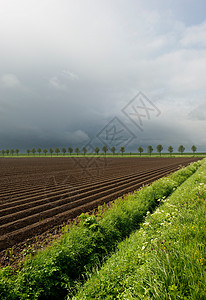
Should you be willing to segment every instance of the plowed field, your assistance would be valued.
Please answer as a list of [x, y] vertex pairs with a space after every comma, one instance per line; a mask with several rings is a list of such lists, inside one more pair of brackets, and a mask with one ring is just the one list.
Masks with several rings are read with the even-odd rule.
[[41, 234], [50, 228], [61, 224], [69, 219], [73, 219], [83, 212], [94, 210], [99, 205], [113, 200], [121, 196], [172, 172], [176, 171], [180, 166], [185, 166], [190, 163], [199, 160], [194, 158], [91, 158], [87, 157], [83, 158], [39, 158], [1, 158], [0, 165], [0, 251], [26, 240], [28, 238]]

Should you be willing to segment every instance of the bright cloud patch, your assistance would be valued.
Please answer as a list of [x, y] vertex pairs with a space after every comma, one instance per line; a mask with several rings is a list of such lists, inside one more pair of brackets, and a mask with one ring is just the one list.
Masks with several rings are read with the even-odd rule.
[[196, 47], [194, 48], [201, 47], [206, 47], [206, 22], [202, 22], [204, 23], [198, 25], [187, 28], [185, 34], [181, 40], [181, 42], [182, 46], [189, 47]]
[[76, 81], [80, 79], [79, 78], [78, 75], [72, 72], [67, 70], [64, 70], [57, 75], [50, 78], [49, 82], [50, 86], [56, 89], [61, 90], [65, 90], [70, 86], [72, 81]]
[[21, 85], [20, 81], [19, 80], [16, 75], [12, 74], [6, 74], [0, 77], [0, 86], [7, 88], [13, 88], [20, 87]]

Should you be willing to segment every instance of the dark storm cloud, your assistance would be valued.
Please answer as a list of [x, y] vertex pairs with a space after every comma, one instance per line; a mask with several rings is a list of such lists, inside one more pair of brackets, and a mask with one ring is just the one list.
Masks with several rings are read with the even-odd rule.
[[[188, 145], [193, 142], [206, 148], [206, 142], [202, 136], [205, 124], [199, 122], [205, 118], [201, 110], [188, 114], [204, 103], [206, 54], [205, 50], [206, 24], [201, 13], [199, 20], [192, 17], [192, 9], [188, 7], [184, 14], [178, 0], [169, 6], [159, 0], [155, 9], [153, 1], [98, 1], [91, 0], [47, 1], [21, 0], [17, 2], [3, 1], [1, 9], [0, 28], [0, 149], [15, 147], [22, 149], [29, 147], [82, 146], [92, 139], [116, 116], [137, 136], [127, 145], [128, 149], [136, 149], [136, 144], [172, 144], [176, 145], [182, 140]], [[162, 111], [158, 119], [152, 118], [144, 123], [144, 131], [140, 132], [122, 113], [122, 109], [138, 92], [142, 91]], [[200, 1], [196, 7], [197, 11], [202, 12], [204, 2]], [[183, 18], [187, 15], [187, 21]]]

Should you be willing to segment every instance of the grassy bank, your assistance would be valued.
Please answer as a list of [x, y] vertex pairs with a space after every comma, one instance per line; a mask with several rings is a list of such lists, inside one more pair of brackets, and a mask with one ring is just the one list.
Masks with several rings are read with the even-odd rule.
[[118, 199], [109, 210], [103, 211], [100, 207], [97, 216], [82, 215], [80, 224], [71, 228], [67, 234], [65, 234], [60, 242], [45, 250], [40, 252], [34, 257], [26, 261], [22, 269], [14, 272], [11, 268], [8, 267], [0, 271], [0, 299], [63, 299], [68, 292], [76, 288], [76, 281], [80, 279], [83, 281], [85, 277], [85, 273], [91, 270], [94, 265], [100, 264], [103, 259], [116, 249], [118, 243], [130, 235], [132, 231], [136, 230], [148, 211], [152, 212], [159, 203], [159, 199], [170, 195], [188, 178], [197, 170], [202, 163], [202, 161], [193, 164], [153, 183], [149, 186], [145, 187], [124, 199]]
[[184, 183], [168, 198], [161, 200], [161, 206], [152, 214], [148, 212], [144, 222], [139, 230], [134, 233], [127, 239], [118, 245], [118, 251], [108, 259], [106, 263], [92, 274], [88, 273], [88, 281], [82, 286], [80, 286], [76, 296], [72, 297], [68, 296], [68, 299], [159, 299], [206, 299], [206, 230], [205, 226], [206, 214], [206, 162], [200, 169]]

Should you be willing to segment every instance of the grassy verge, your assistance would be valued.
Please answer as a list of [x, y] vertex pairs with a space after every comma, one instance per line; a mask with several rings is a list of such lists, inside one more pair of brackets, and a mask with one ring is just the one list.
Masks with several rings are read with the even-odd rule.
[[167, 199], [161, 200], [162, 204], [152, 215], [148, 212], [144, 222], [139, 229], [118, 246], [118, 251], [110, 257], [100, 269], [94, 270], [93, 276], [88, 272], [88, 280], [84, 285], [79, 287], [78, 293], [71, 299], [163, 299], [206, 299], [206, 230], [205, 226], [206, 214], [206, 161], [199, 170], [192, 176]]
[[113, 204], [112, 208], [104, 212], [102, 212], [100, 207], [97, 216], [82, 215], [80, 224], [71, 228], [68, 233], [64, 235], [60, 242], [45, 250], [38, 253], [35, 257], [27, 260], [21, 270], [15, 272], [8, 267], [0, 271], [0, 299], [63, 299], [68, 290], [75, 287], [77, 278], [83, 280], [86, 270], [90, 270], [96, 264], [101, 262], [103, 258], [113, 251], [114, 251], [118, 243], [128, 236], [132, 231], [137, 229], [138, 225], [143, 219], [147, 211], [152, 212], [159, 203], [158, 199], [169, 195], [198, 169], [202, 162], [196, 162], [185, 168], [180, 170], [169, 176], [161, 179], [127, 197], [127, 200], [119, 199]]

